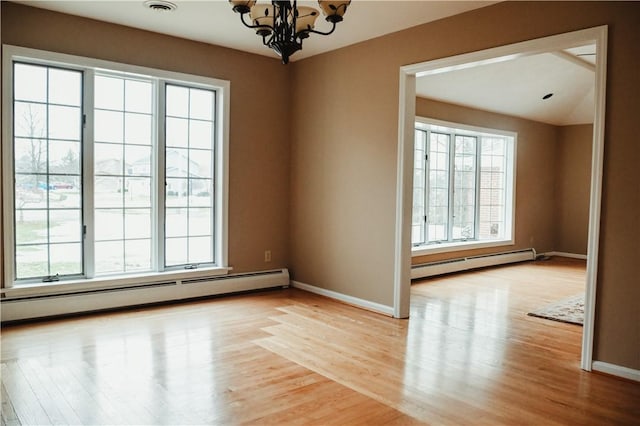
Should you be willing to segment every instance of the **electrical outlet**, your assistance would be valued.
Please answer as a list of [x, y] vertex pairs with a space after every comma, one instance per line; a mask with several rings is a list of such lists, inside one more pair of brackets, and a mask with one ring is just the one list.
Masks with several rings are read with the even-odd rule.
[[264, 261], [267, 262], [271, 262], [271, 250], [265, 250], [264, 255]]

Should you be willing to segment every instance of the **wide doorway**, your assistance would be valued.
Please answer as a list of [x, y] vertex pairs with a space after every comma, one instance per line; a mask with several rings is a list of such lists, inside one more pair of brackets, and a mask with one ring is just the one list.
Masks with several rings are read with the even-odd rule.
[[[535, 55], [545, 52], [560, 52], [580, 46], [591, 44], [595, 46], [597, 57], [594, 72], [595, 87], [594, 92], [594, 110], [588, 229], [587, 258], [584, 284], [585, 296], [585, 317], [581, 348], [581, 368], [591, 370], [593, 339], [593, 324], [595, 304], [595, 284], [597, 268], [597, 252], [598, 248], [602, 166], [602, 155], [604, 144], [604, 118], [606, 51], [606, 27], [599, 27], [515, 44], [407, 66], [401, 68], [400, 89], [400, 123], [398, 158], [398, 187], [400, 193], [397, 200], [395, 293], [394, 312], [395, 317], [407, 317], [409, 313], [411, 290], [410, 280], [411, 258], [411, 216], [413, 205], [413, 189], [414, 135], [416, 115], [416, 80], [422, 76], [447, 72], [484, 65], [488, 63], [498, 63]], [[520, 235], [520, 239], [515, 238], [513, 244], [519, 248], [527, 247], [532, 241], [524, 241]]]

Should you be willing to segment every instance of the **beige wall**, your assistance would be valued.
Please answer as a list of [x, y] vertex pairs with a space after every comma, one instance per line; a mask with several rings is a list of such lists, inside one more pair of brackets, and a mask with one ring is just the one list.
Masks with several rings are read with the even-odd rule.
[[554, 193], [556, 162], [555, 152], [558, 138], [558, 127], [533, 121], [430, 100], [422, 98], [416, 98], [416, 115], [420, 116], [476, 126], [516, 132], [518, 136], [517, 141], [516, 181], [516, 202], [514, 246], [446, 253], [416, 257], [411, 260], [413, 264], [464, 256], [529, 248], [533, 247], [539, 252], [554, 251], [556, 212]]
[[559, 135], [556, 153], [555, 188], [556, 204], [555, 240], [554, 251], [585, 255], [587, 253], [590, 192], [593, 126], [589, 124], [584, 125], [564, 126], [559, 128]]
[[[12, 3], [2, 2], [2, 41], [8, 44], [59, 52], [228, 80], [231, 82], [231, 99], [229, 175], [229, 262], [236, 272], [288, 267], [289, 216], [288, 211], [290, 163], [289, 129], [280, 118], [289, 116], [288, 89], [289, 68], [283, 67], [278, 60], [116, 25], [28, 7]], [[264, 252], [267, 248], [272, 250], [272, 262], [264, 263]], [[269, 99], [269, 108], [263, 108], [259, 99]]]
[[[400, 66], [601, 25], [609, 25], [607, 97], [602, 213], [597, 292], [595, 359], [640, 370], [640, 261], [640, 166], [640, 147], [637, 143], [637, 113], [640, 109], [640, 80], [636, 77], [640, 64], [640, 2], [518, 2], [501, 3], [378, 38], [294, 63], [292, 80], [293, 84], [291, 262], [293, 274], [297, 280], [387, 305], [393, 303], [393, 281], [399, 81]], [[529, 180], [538, 174], [531, 170]]]

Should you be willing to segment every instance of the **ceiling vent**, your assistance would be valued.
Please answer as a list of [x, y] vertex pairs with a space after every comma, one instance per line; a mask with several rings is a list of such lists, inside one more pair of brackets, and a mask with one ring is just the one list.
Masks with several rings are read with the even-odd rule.
[[145, 2], [144, 1], [144, 6], [152, 10], [160, 12], [168, 12], [173, 11], [177, 9], [177, 5], [171, 2], [163, 0], [150, 0]]

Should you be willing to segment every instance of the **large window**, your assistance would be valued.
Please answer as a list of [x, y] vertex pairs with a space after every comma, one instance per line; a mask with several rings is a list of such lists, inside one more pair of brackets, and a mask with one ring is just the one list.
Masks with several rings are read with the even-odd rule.
[[205, 78], [9, 47], [4, 60], [11, 65], [3, 77], [5, 116], [12, 125], [3, 134], [3, 166], [5, 229], [5, 278], [9, 286], [37, 282], [49, 283], [74, 279], [126, 276], [132, 274], [226, 267], [225, 215], [226, 211], [226, 158], [223, 103], [228, 96], [228, 83]]
[[416, 123], [415, 136], [412, 241], [415, 250], [448, 247], [467, 247], [471, 245], [511, 242], [513, 222], [513, 200], [515, 135], [510, 133], [476, 128], [431, 120], [421, 120]]

